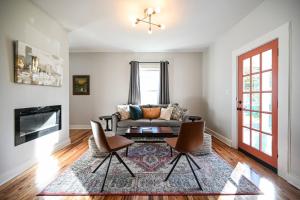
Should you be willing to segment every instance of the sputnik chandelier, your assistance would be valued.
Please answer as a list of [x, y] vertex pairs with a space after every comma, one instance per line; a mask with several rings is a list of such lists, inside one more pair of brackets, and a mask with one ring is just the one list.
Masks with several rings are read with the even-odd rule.
[[148, 33], [151, 34], [152, 34], [152, 28], [153, 26], [157, 27], [162, 30], [165, 29], [165, 25], [164, 24], [160, 24], [154, 23], [152, 21], [152, 16], [160, 13], [160, 9], [159, 7], [154, 9], [152, 8], [148, 8], [144, 9], [144, 17], [142, 18], [135, 18], [132, 25], [133, 25], [134, 28], [137, 24], [141, 23], [145, 23], [149, 25], [148, 29]]

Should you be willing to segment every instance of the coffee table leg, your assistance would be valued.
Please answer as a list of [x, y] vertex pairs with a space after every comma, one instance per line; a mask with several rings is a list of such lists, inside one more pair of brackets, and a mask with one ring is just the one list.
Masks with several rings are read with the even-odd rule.
[[130, 147], [126, 147], [126, 157], [128, 157], [128, 148]]
[[171, 158], [173, 156], [172, 147], [170, 145]]
[[106, 119], [106, 130], [104, 131], [109, 131], [109, 123], [108, 125], [109, 121], [110, 120]]

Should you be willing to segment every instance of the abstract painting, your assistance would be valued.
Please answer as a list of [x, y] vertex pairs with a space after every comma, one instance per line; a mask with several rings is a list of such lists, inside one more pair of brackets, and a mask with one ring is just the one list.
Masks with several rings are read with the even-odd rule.
[[19, 41], [15, 41], [14, 45], [15, 51], [15, 60], [14, 79], [16, 83], [23, 84], [39, 85], [60, 87], [62, 85], [63, 73], [63, 66], [62, 68], [63, 60], [55, 55], [53, 55], [37, 48], [35, 48], [25, 43]]
[[89, 75], [73, 75], [73, 95], [89, 95], [90, 93], [90, 79]]

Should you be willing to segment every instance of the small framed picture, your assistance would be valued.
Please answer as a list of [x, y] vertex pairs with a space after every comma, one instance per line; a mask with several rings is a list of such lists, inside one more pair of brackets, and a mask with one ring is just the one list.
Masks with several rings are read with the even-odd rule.
[[90, 95], [90, 76], [88, 75], [73, 75], [73, 95]]

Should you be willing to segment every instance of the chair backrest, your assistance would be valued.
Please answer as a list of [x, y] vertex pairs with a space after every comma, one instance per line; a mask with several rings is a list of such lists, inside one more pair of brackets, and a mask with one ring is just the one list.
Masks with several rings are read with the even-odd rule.
[[199, 149], [203, 142], [203, 134], [205, 126], [205, 122], [203, 121], [198, 121], [196, 122], [186, 122], [182, 123], [180, 129], [178, 139], [175, 148], [177, 150], [180, 152], [186, 153], [190, 152], [194, 152]]
[[96, 145], [100, 151], [101, 152], [110, 152], [111, 150], [111, 149], [108, 144], [104, 131], [100, 123], [96, 121], [90, 120], [92, 121], [90, 121], [94, 138]]

